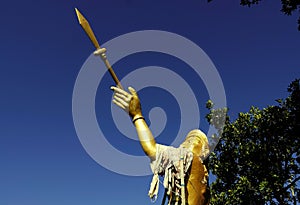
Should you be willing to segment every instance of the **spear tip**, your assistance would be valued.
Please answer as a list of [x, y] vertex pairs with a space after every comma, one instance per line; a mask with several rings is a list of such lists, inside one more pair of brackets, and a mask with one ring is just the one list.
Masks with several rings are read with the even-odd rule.
[[82, 24], [85, 20], [86, 22], [86, 20], [82, 14], [81, 14], [77, 8], [75, 8], [75, 9], [79, 23], [80, 24]]
[[79, 23], [86, 33], [94, 45], [97, 50], [98, 48], [99, 50], [100, 46], [90, 26], [88, 22], [85, 18], [79, 11], [76, 7], [75, 9], [78, 19]]

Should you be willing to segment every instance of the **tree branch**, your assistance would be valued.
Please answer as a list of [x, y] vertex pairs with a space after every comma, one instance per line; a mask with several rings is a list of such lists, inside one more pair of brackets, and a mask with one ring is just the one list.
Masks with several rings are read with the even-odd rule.
[[297, 177], [297, 178], [292, 181], [289, 185], [284, 188], [284, 190], [287, 190], [292, 186], [298, 181], [300, 180], [300, 176]]

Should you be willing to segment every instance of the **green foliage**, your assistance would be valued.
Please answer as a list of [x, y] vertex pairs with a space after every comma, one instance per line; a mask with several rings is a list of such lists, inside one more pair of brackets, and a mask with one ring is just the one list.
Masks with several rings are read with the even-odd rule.
[[207, 117], [208, 122], [216, 127], [219, 132], [217, 137], [221, 137], [214, 151], [210, 157], [210, 171], [217, 177], [216, 181], [212, 184], [212, 195], [211, 204], [215, 205], [252, 204], [297, 204], [300, 200], [300, 141], [300, 91], [299, 80], [295, 80], [289, 85], [288, 92], [291, 94], [285, 99], [277, 100], [278, 105], [260, 109], [252, 106], [248, 113], [239, 113], [238, 118], [231, 122], [226, 113], [225, 126], [219, 127], [218, 121], [212, 120], [215, 113], [224, 113], [224, 109], [220, 109], [214, 110], [212, 102], [208, 102], [208, 107], [211, 110]]
[[[291, 15], [298, 10], [300, 13], [300, 1], [298, 0], [281, 0], [282, 8], [281, 7], [281, 12], [282, 12], [286, 15]], [[246, 6], [250, 7], [251, 5], [258, 4], [258, 3], [263, 0], [240, 0], [240, 5], [245, 6]], [[298, 29], [300, 32], [300, 16], [298, 19]], [[211, 2], [213, 0], [208, 0], [208, 2]]]

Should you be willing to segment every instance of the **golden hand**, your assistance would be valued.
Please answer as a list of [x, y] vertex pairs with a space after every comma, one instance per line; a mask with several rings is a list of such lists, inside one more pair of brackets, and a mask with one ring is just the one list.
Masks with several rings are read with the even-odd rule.
[[128, 113], [132, 119], [143, 116], [142, 115], [141, 110], [141, 106], [140, 101], [136, 92], [132, 87], [128, 87], [129, 93], [117, 87], [112, 86], [111, 88], [114, 92], [114, 97], [113, 102]]

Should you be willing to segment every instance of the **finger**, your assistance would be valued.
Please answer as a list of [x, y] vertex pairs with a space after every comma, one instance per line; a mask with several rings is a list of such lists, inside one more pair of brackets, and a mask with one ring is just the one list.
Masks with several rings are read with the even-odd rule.
[[128, 96], [124, 96], [124, 95], [119, 93], [115, 93], [114, 95], [128, 102], [131, 100], [132, 96], [133, 95], [128, 94]]
[[128, 102], [122, 99], [115, 95], [114, 94], [114, 99], [125, 107], [128, 107]]
[[115, 95], [123, 99], [125, 99], [127, 95], [128, 94], [123, 95], [125, 94], [121, 91], [123, 90], [119, 88], [114, 86], [111, 86], [110, 89], [114, 91], [114, 95]]
[[124, 110], [126, 109], [122, 104], [115, 100], [113, 100], [114, 105], [115, 104]]
[[115, 92], [121, 93], [123, 90], [121, 88], [114, 86], [112, 86], [109, 88]]
[[115, 93], [119, 93], [125, 96], [131, 95], [129, 93], [122, 89], [114, 86], [111, 87], [111, 88]]
[[114, 91], [119, 88], [115, 86], [111, 86], [110, 89]]

